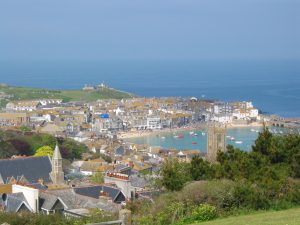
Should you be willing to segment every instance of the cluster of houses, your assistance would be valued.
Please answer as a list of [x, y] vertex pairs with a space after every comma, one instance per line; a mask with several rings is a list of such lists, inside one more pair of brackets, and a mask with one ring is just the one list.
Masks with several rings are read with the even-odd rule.
[[[0, 113], [0, 126], [9, 129], [15, 129], [25, 126], [37, 132], [72, 138], [87, 145], [90, 152], [83, 155], [81, 160], [73, 161], [71, 167], [63, 171], [62, 158], [57, 145], [52, 156], [38, 157], [18, 157], [0, 160], [0, 191], [2, 195], [0, 205], [4, 211], [13, 212], [25, 211], [48, 214], [59, 212], [68, 217], [80, 217], [89, 215], [91, 209], [97, 209], [109, 212], [116, 212], [120, 210], [122, 205], [135, 198], [144, 198], [151, 199], [155, 192], [151, 184], [155, 175], [151, 172], [158, 170], [165, 159], [169, 157], [176, 157], [181, 161], [189, 161], [196, 155], [204, 157], [200, 151], [196, 150], [180, 151], [158, 147], [126, 143], [117, 138], [120, 132], [174, 128], [186, 126], [191, 124], [215, 121], [221, 123], [247, 123], [261, 119], [258, 110], [254, 108], [251, 102], [234, 102], [230, 103], [199, 100], [195, 98], [134, 98], [119, 100], [101, 100], [94, 102], [73, 102], [65, 103], [60, 99], [44, 99], [28, 101], [13, 101], [8, 103]], [[91, 178], [97, 175], [104, 178], [100, 183], [96, 182]]]
[[[108, 162], [100, 158], [74, 161], [68, 170], [63, 170], [63, 160], [58, 146], [55, 147], [53, 156], [31, 157], [20, 156], [9, 159], [0, 159], [0, 193], [2, 198], [0, 200], [0, 206], [3, 211], [16, 213], [20, 212], [45, 213], [43, 214], [61, 213], [67, 217], [80, 217], [89, 216], [94, 208], [106, 212], [118, 212], [126, 202], [139, 198], [151, 199], [157, 192], [151, 185], [154, 176], [152, 172], [158, 169], [162, 162], [170, 156], [177, 157], [181, 160], [190, 160], [194, 155], [199, 155], [199, 151], [184, 151], [186, 152], [143, 146], [145, 145], [130, 145], [126, 147], [118, 146], [112, 154], [112, 161]], [[102, 183], [95, 182], [90, 178], [100, 173], [103, 177]], [[103, 154], [108, 154], [102, 150]]]
[[6, 108], [0, 112], [0, 126], [18, 126], [25, 125], [40, 132], [59, 133], [68, 136], [74, 137], [87, 132], [94, 132], [98, 134], [123, 132], [135, 130], [150, 130], [170, 128], [175, 128], [197, 123], [214, 121], [225, 124], [232, 123], [250, 123], [261, 119], [258, 109], [254, 108], [251, 102], [218, 102], [199, 100], [195, 98], [134, 98], [122, 100], [101, 100], [94, 102], [87, 103], [79, 102], [63, 103], [62, 99], [46, 99], [25, 101], [14, 101], [7, 103]]

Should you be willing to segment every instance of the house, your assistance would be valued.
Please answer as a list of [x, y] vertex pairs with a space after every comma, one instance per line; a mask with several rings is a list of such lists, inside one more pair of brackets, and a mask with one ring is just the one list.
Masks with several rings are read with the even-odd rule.
[[100, 186], [91, 186], [74, 188], [75, 193], [80, 195], [89, 197], [97, 199], [103, 198], [102, 197], [111, 199], [112, 202], [116, 203], [120, 203], [125, 201], [125, 196], [121, 190], [117, 188], [108, 186], [102, 186], [98, 185]]
[[6, 108], [6, 109], [10, 110], [19, 111], [30, 111], [28, 112], [35, 111], [40, 105], [41, 107], [41, 103], [37, 100], [26, 100], [22, 101], [15, 101], [7, 103]]
[[5, 210], [8, 212], [16, 213], [21, 212], [31, 212], [33, 211], [30, 206], [25, 197], [23, 193], [13, 193], [15, 194], [10, 194], [5, 197], [5, 202], [7, 203], [3, 205], [5, 205]]
[[16, 182], [20, 182], [20, 181], [28, 183], [37, 183], [41, 180], [47, 183], [51, 182], [49, 173], [52, 171], [52, 166], [50, 157], [45, 156], [43, 157], [24, 157], [12, 159], [4, 159], [0, 160], [0, 184], [4, 184]]
[[0, 184], [18, 183], [19, 182], [27, 184], [45, 183], [64, 184], [64, 174], [62, 170], [62, 158], [58, 146], [56, 146], [53, 154], [52, 161], [49, 156], [37, 157], [23, 157], [11, 159], [6, 159], [0, 160]]
[[[85, 187], [77, 191], [82, 194], [77, 194], [74, 189], [68, 188], [49, 190], [40, 190], [37, 188], [30, 185], [18, 184], [12, 185], [13, 193], [9, 194], [2, 194], [2, 205], [4, 205], [4, 210], [8, 212], [20, 212], [25, 211], [27, 212], [48, 214], [59, 213], [63, 214], [69, 217], [79, 217], [88, 215], [87, 210], [82, 215], [82, 209], [97, 208], [104, 211], [111, 212], [116, 212], [119, 208], [116, 203], [110, 202], [103, 198], [93, 198], [98, 189], [90, 189]], [[121, 201], [124, 199], [118, 190], [104, 189], [103, 190], [102, 194], [110, 193], [113, 198], [116, 202]], [[101, 191], [97, 193], [100, 195]]]
[[50, 134], [53, 135], [61, 135], [59, 136], [63, 135], [64, 130], [63, 128], [52, 123], [47, 123], [47, 124], [39, 129], [39, 132], [44, 133]]
[[30, 121], [30, 116], [26, 113], [0, 113], [0, 125], [6, 126], [10, 125], [15, 126], [25, 125], [29, 123]]
[[104, 172], [108, 169], [112, 167], [113, 166], [109, 166], [106, 162], [99, 162], [97, 161], [91, 160], [89, 161], [83, 161], [79, 169], [80, 169], [80, 173], [84, 174], [82, 175], [90, 176], [98, 172]]

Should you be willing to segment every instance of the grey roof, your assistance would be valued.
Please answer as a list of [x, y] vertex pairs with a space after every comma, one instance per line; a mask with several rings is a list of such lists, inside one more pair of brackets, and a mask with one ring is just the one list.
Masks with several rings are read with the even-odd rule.
[[38, 183], [38, 180], [42, 178], [45, 182], [50, 182], [50, 177], [49, 173], [50, 173], [52, 169], [52, 165], [49, 157], [47, 156], [43, 156], [45, 157], [32, 157], [22, 158], [10, 159], [0, 160], [0, 175], [1, 175], [4, 182], [7, 183], [7, 182], [10, 177], [14, 177], [16, 179], [19, 177], [24, 176], [29, 183]]
[[121, 172], [127, 170], [131, 170], [131, 167], [127, 165], [123, 164], [117, 164], [116, 166], [115, 164], [115, 168], [114, 171], [119, 172]]
[[23, 193], [21, 192], [19, 193], [9, 194], [7, 197], [7, 202], [6, 211], [11, 212], [18, 212], [18, 211], [23, 204], [24, 204], [26, 208], [30, 211], [32, 211], [31, 210], [25, 198]]
[[54, 195], [60, 198], [64, 203], [66, 205], [68, 210], [72, 209], [83, 208], [97, 208], [102, 209], [102, 210], [111, 212], [114, 211], [114, 212], [118, 211], [118, 209], [117, 204], [104, 201], [100, 199], [97, 199], [77, 194], [75, 192], [73, 189], [69, 188], [69, 189], [47, 191], [48, 194]]
[[30, 185], [37, 189], [42, 190], [46, 190], [49, 188], [47, 186], [39, 183], [31, 183]]
[[74, 188], [75, 193], [85, 196], [91, 197], [94, 198], [99, 199], [100, 193], [102, 191], [108, 193], [110, 198], [114, 201], [112, 202], [120, 202], [125, 201], [125, 197], [124, 195], [119, 189], [107, 186], [90, 186], [86, 187], [82, 187]]
[[115, 155], [119, 155], [122, 156], [126, 154], [125, 148], [123, 146], [119, 146], [119, 147], [115, 149]]
[[40, 207], [43, 208], [41, 209], [52, 210], [53, 207], [57, 201], [60, 201], [64, 206], [65, 204], [61, 199], [60, 200], [58, 196], [51, 194], [43, 192], [40, 192]]
[[132, 175], [131, 177], [130, 175], [131, 186], [134, 187], [140, 188], [144, 188], [146, 187], [148, 183], [146, 179], [143, 177], [141, 177], [137, 175]]

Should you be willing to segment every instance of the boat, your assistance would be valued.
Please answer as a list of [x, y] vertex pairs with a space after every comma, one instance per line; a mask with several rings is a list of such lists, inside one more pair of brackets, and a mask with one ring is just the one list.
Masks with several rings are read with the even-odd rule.
[[172, 137], [177, 138], [178, 138], [178, 135], [176, 135]]
[[205, 132], [200, 133], [203, 135], [201, 136], [205, 136]]
[[252, 132], [256, 132], [256, 130], [252, 128], [252, 129], [249, 130]]
[[236, 144], [242, 144], [244, 142], [240, 141], [235, 141]]
[[193, 135], [195, 133], [192, 131], [188, 133], [191, 135]]
[[225, 137], [230, 139], [231, 137], [232, 136], [227, 136]]
[[183, 137], [184, 139], [184, 135], [178, 135], [178, 138], [182, 139]]
[[192, 134], [195, 136], [198, 136], [198, 134], [196, 133]]
[[194, 141], [194, 142], [191, 143], [194, 144], [194, 145], [198, 143]]
[[234, 137], [230, 137], [230, 140], [233, 141], [236, 139]]
[[165, 139], [164, 135], [163, 137], [162, 135], [161, 139]]

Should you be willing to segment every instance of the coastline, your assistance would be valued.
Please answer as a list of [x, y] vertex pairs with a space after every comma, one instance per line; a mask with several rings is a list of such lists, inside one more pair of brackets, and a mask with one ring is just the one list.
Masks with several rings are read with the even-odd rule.
[[[159, 135], [168, 133], [172, 133], [193, 131], [201, 129], [205, 129], [208, 127], [207, 124], [195, 124], [193, 125], [184, 127], [174, 128], [167, 128], [159, 130], [149, 130], [135, 131], [123, 132], [118, 134], [118, 138], [123, 139], [128, 139], [132, 138], [149, 136], [154, 135]], [[227, 124], [226, 127], [229, 128], [241, 128], [258, 127], [262, 127], [263, 125], [262, 123], [256, 122], [252, 122], [254, 123], [246, 124]]]

